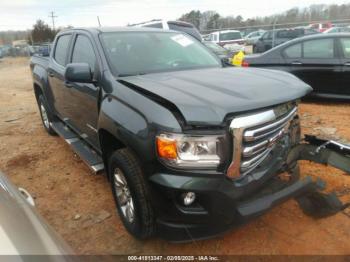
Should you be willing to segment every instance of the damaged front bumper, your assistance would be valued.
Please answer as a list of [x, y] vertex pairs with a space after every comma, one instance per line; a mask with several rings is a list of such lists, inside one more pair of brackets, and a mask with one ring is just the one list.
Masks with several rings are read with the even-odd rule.
[[[218, 235], [238, 226], [244, 224], [270, 210], [274, 207], [292, 198], [296, 199], [305, 214], [318, 218], [332, 215], [346, 208], [349, 204], [343, 204], [334, 193], [323, 193], [326, 184], [320, 179], [313, 179], [309, 177], [305, 177], [294, 182], [287, 182], [276, 177], [249, 197], [240, 198], [234, 195], [243, 189], [236, 188], [232, 191], [232, 183], [224, 178], [176, 176], [168, 174], [156, 174], [151, 178], [154, 182], [169, 192], [194, 191], [204, 200], [202, 205], [206, 205], [209, 212], [193, 213], [189, 211], [184, 213], [182, 219], [174, 219], [179, 215], [174, 215], [171, 220], [158, 218], [157, 227], [159, 236], [170, 241], [179, 242], [209, 238]], [[331, 165], [348, 173], [350, 172], [350, 146], [333, 141], [324, 140], [311, 136], [306, 136], [303, 143], [297, 145], [291, 149], [287, 157], [286, 165], [282, 169], [289, 172], [298, 160], [308, 160], [319, 163]], [[276, 168], [270, 172], [277, 172]]]
[[322, 164], [330, 165], [343, 171], [349, 174], [350, 172], [350, 146], [345, 144], [340, 143], [332, 140], [326, 140], [318, 138], [314, 136], [306, 135], [304, 139], [305, 143], [301, 143], [296, 146], [292, 149], [288, 155], [287, 160], [287, 165], [296, 161], [301, 160], [307, 160]]

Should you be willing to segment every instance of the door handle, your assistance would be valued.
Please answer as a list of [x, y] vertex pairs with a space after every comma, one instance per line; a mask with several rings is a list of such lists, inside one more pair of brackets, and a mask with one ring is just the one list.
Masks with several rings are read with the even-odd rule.
[[72, 83], [68, 81], [64, 81], [64, 83], [65, 87], [70, 88], [74, 87], [73, 86], [73, 84]]
[[302, 62], [296, 61], [291, 62], [292, 65], [302, 65]]

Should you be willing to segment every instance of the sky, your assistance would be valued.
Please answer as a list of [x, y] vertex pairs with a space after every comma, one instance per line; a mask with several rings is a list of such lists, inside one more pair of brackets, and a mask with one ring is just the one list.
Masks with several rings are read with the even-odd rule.
[[62, 27], [70, 25], [76, 27], [89, 27], [98, 25], [97, 16], [99, 16], [102, 26], [124, 26], [130, 23], [136, 23], [156, 19], [166, 19], [171, 20], [179, 18], [182, 14], [186, 13], [194, 9], [202, 11], [212, 10], [217, 11], [221, 16], [235, 15], [233, 16], [242, 15], [244, 19], [251, 17], [271, 15], [282, 12], [294, 7], [306, 7], [313, 4], [340, 4], [350, 2], [350, 0], [246, 0], [242, 1], [232, 0], [113, 0], [25, 0], [0, 0], [0, 31], [9, 30], [23, 30], [31, 28], [37, 19], [43, 20], [47, 23], [52, 26], [52, 22], [49, 16], [52, 10], [56, 16], [55, 21], [56, 27]]

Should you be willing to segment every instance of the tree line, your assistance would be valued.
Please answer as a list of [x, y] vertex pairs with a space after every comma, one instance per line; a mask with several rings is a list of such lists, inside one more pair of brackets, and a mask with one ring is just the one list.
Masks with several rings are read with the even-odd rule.
[[20, 31], [6, 31], [0, 32], [0, 45], [3, 44], [11, 44], [13, 41], [18, 40], [27, 40], [30, 44], [39, 43], [52, 42], [55, 36], [62, 28], [60, 28], [56, 30], [52, 29], [49, 25], [42, 20], [38, 19], [36, 22], [33, 26], [32, 30]]
[[216, 29], [227, 28], [239, 28], [271, 25], [274, 23], [283, 24], [310, 23], [314, 21], [329, 21], [350, 19], [350, 4], [344, 4], [338, 5], [334, 4], [330, 5], [318, 4], [303, 8], [292, 8], [284, 12], [279, 14], [261, 17], [256, 17], [245, 19], [240, 15], [221, 16], [220, 14], [215, 11], [209, 11], [201, 12], [198, 10], [193, 10], [188, 13], [182, 15], [179, 20], [192, 23], [202, 32], [209, 32]]
[[[178, 20], [189, 22], [195, 25], [203, 33], [223, 28], [236, 28], [263, 27], [266, 25], [272, 25], [273, 23], [294, 25], [297, 23], [310, 23], [314, 21], [329, 21], [350, 19], [350, 4], [332, 5], [317, 4], [304, 8], [292, 8], [284, 12], [279, 14], [261, 17], [256, 17], [244, 19], [241, 15], [222, 16], [215, 11], [208, 11], [202, 12], [198, 10], [193, 10], [188, 13], [182, 15]], [[37, 20], [32, 30], [22, 31], [12, 31], [0, 32], [0, 44], [10, 44], [15, 40], [21, 40], [26, 39], [30, 43], [39, 43], [52, 41], [59, 30], [54, 30], [42, 20]]]

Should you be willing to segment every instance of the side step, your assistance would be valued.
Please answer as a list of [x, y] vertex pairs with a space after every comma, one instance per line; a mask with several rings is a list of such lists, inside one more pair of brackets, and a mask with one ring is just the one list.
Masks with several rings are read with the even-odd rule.
[[52, 122], [51, 125], [52, 127], [58, 135], [65, 139], [65, 140], [72, 148], [75, 152], [91, 169], [93, 172], [97, 173], [104, 170], [104, 164], [102, 158], [85, 142], [76, 134], [68, 127], [61, 122]]

